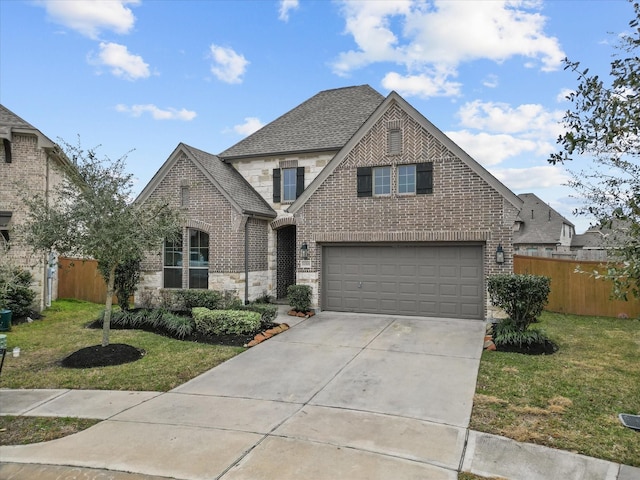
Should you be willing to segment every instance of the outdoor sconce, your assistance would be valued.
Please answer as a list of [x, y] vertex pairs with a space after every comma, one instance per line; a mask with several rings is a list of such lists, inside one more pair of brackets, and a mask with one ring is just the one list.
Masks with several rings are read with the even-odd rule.
[[304, 260], [308, 260], [309, 256], [308, 246], [306, 242], [303, 242], [300, 248], [301, 259]]
[[505, 260], [504, 252], [503, 248], [501, 244], [499, 244], [496, 251], [496, 263], [499, 264], [503, 264]]

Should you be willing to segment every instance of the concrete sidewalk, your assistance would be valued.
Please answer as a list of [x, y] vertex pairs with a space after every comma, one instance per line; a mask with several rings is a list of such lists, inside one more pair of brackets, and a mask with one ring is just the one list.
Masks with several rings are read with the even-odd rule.
[[455, 480], [460, 469], [485, 476], [499, 476], [509, 479], [597, 479], [640, 480], [639, 469], [467, 430], [469, 422], [484, 332], [483, 322], [322, 312], [167, 393], [54, 390], [0, 390], [0, 414], [88, 417], [105, 421], [75, 435], [42, 444], [0, 447], [0, 477], [14, 480], [58, 478], [71, 472], [82, 478], [125, 480], [178, 479], [400, 479], [421, 478]]

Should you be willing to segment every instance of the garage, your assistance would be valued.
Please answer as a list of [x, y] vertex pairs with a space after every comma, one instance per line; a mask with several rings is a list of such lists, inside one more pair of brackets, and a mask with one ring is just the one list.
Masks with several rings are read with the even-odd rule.
[[347, 246], [324, 246], [323, 254], [322, 309], [334, 311], [474, 319], [484, 319], [483, 262], [483, 245], [398, 245], [388, 246], [351, 245]]

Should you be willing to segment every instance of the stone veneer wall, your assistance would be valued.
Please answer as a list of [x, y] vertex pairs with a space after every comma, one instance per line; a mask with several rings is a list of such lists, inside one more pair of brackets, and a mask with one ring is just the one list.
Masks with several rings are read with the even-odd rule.
[[[298, 282], [306, 283], [313, 287], [315, 305], [319, 307], [321, 279], [321, 246], [329, 243], [392, 242], [412, 243], [419, 242], [474, 242], [485, 244], [484, 276], [512, 271], [513, 252], [511, 246], [512, 226], [518, 211], [464, 163], [425, 130], [394, 102], [387, 111], [297, 213], [298, 242], [307, 241], [310, 251], [310, 261], [306, 267], [298, 262]], [[420, 162], [433, 162], [433, 195], [400, 195], [393, 193], [386, 197], [357, 197], [357, 167], [410, 164]], [[387, 129], [391, 123], [402, 128], [402, 153], [398, 155], [387, 155]], [[495, 252], [499, 243], [504, 247], [506, 262], [502, 266], [495, 263]], [[391, 185], [396, 185], [395, 168], [393, 168]]]

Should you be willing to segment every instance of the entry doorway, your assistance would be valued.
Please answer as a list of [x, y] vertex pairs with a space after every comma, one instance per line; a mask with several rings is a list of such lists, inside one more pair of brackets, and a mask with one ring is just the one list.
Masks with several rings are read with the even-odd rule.
[[296, 283], [296, 229], [295, 225], [290, 225], [277, 230], [277, 278], [276, 293], [277, 299], [286, 299], [288, 287]]

